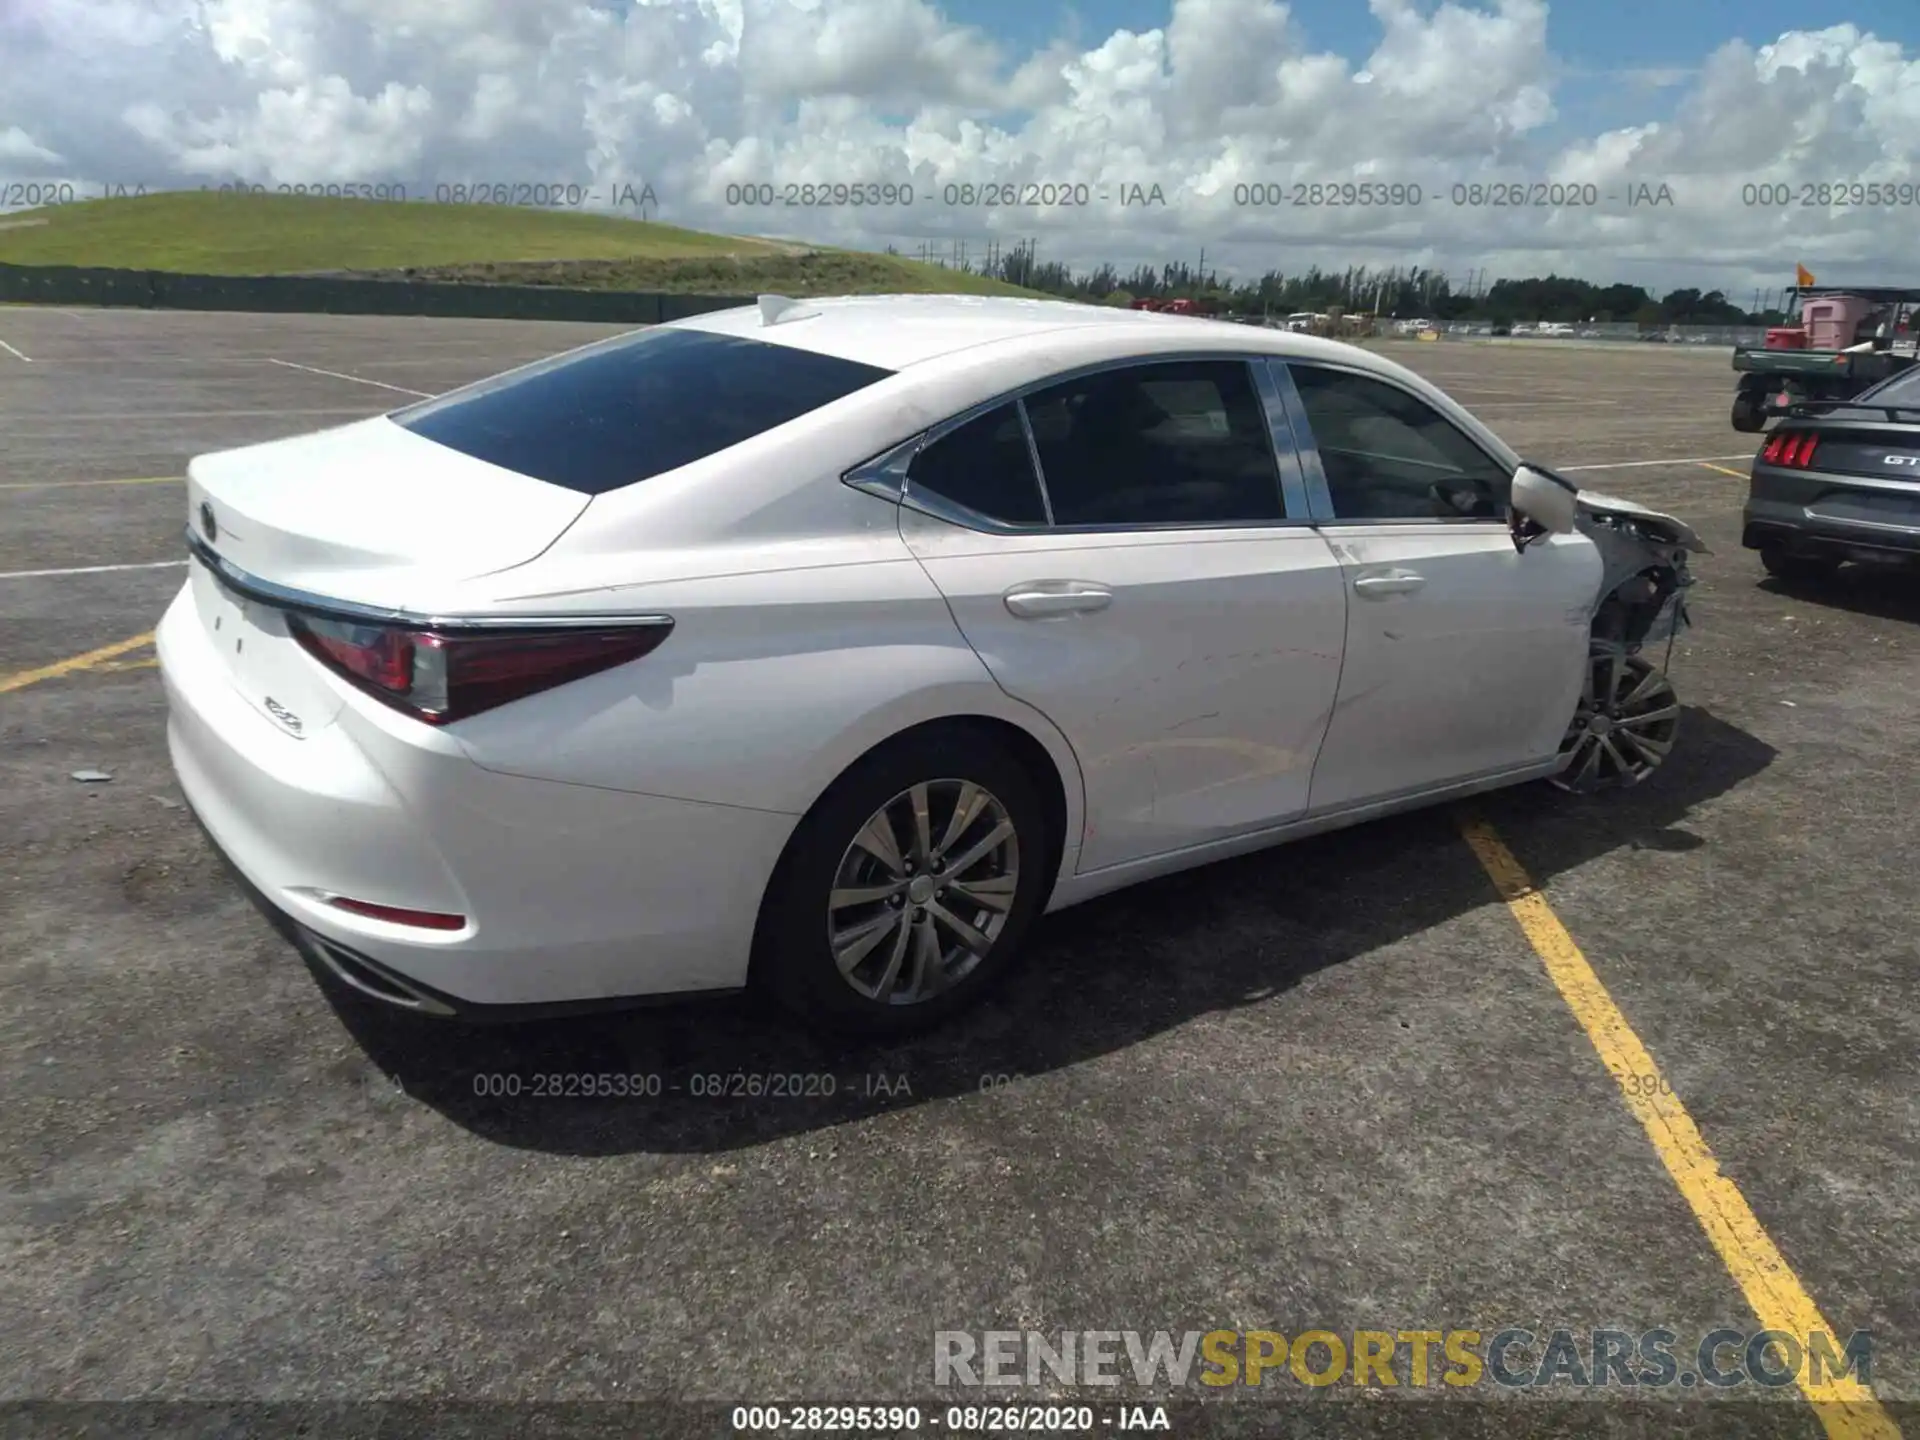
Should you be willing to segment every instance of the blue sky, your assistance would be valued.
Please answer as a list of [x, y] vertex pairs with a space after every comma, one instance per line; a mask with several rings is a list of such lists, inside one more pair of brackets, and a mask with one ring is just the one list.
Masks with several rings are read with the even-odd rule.
[[[1571, 131], [1590, 131], [1662, 118], [1683, 91], [1684, 78], [1659, 73], [1690, 69], [1730, 39], [1761, 46], [1789, 30], [1815, 30], [1845, 23], [1909, 46], [1920, 39], [1920, 0], [1550, 0], [1548, 42], [1564, 68], [1554, 89], [1560, 124]], [[1088, 44], [1118, 29], [1151, 30], [1167, 22], [1169, 0], [946, 0], [940, 7], [954, 22], [980, 27], [1016, 53], [1024, 53], [1065, 32]], [[1312, 50], [1337, 52], [1358, 65], [1380, 40], [1380, 26], [1364, 0], [1291, 0], [1290, 11]], [[1439, 8], [1439, 0], [1415, 0], [1422, 15]], [[1493, 9], [1490, 0], [1468, 1], [1467, 8]]]
[[[1912, 0], [1552, 0], [1548, 33], [1557, 52], [1575, 64], [1605, 68], [1691, 64], [1725, 40], [1739, 38], [1758, 45], [1790, 29], [1815, 29], [1848, 21], [1895, 41], [1920, 38], [1920, 4]], [[1165, 22], [1171, 7], [1163, 0], [1090, 0], [1077, 4], [1050, 0], [949, 0], [940, 7], [953, 20], [978, 26], [1024, 49], [1074, 26], [1084, 37], [1120, 29], [1148, 30]], [[1291, 0], [1291, 13], [1316, 47], [1354, 56], [1364, 54], [1378, 37], [1379, 27], [1364, 0]], [[1434, 0], [1420, 0], [1423, 14], [1438, 8]]]

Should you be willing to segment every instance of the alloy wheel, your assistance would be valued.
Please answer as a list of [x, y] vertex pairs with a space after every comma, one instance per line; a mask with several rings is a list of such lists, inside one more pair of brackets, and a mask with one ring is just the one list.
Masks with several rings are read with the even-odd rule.
[[1020, 857], [1017, 831], [1006, 805], [982, 785], [958, 778], [923, 781], [900, 792], [871, 815], [846, 849], [836, 870], [827, 906], [828, 941], [841, 976], [857, 993], [886, 1005], [918, 1005], [951, 988], [978, 967], [995, 946], [1018, 894]]
[[1585, 793], [1639, 783], [1658, 768], [1672, 749], [1681, 713], [1675, 692], [1665, 673], [1640, 655], [1597, 649], [1590, 659], [1582, 697], [1559, 750], [1568, 760], [1552, 781], [1563, 790]]

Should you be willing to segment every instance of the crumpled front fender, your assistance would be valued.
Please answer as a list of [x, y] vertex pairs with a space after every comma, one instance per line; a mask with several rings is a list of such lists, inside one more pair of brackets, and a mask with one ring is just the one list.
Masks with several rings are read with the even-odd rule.
[[[1583, 490], [1578, 493], [1578, 528], [1597, 546], [1603, 560], [1603, 578], [1593, 601], [1596, 617], [1617, 597], [1621, 639], [1630, 646], [1666, 641], [1690, 625], [1685, 592], [1695, 582], [1689, 567], [1689, 554], [1709, 552], [1695, 531], [1679, 519], [1623, 499]], [[1648, 615], [1645, 608], [1658, 601], [1658, 612]], [[1617, 638], [1596, 633], [1596, 640]]]
[[1697, 553], [1710, 553], [1695, 531], [1677, 518], [1622, 498], [1580, 488], [1576, 496], [1583, 531], [1590, 533], [1589, 522], [1626, 522], [1641, 529], [1648, 541]]

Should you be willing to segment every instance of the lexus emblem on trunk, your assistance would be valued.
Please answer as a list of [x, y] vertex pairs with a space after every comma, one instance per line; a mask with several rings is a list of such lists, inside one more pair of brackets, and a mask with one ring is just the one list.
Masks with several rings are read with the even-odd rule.
[[207, 541], [212, 543], [218, 539], [218, 528], [213, 509], [209, 502], [203, 501], [200, 506], [199, 511], [200, 526]]

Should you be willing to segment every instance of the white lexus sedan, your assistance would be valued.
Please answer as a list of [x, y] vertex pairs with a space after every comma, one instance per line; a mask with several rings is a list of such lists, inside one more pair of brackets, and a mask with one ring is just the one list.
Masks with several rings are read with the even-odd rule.
[[975, 999], [1013, 960], [1035, 916], [1155, 876], [1386, 813], [1542, 777], [1582, 791], [1641, 780], [1672, 747], [1680, 709], [1649, 647], [1684, 624], [1690, 529], [1531, 465], [1408, 369], [1345, 343], [1200, 319], [1014, 298], [874, 297], [799, 302], [769, 298], [591, 345], [376, 419], [197, 458], [189, 468], [190, 578], [158, 628], [173, 764], [192, 809], [253, 896], [310, 957], [357, 991], [428, 1015], [519, 1018], [759, 985], [823, 1028], [885, 1036], [936, 1021]]

